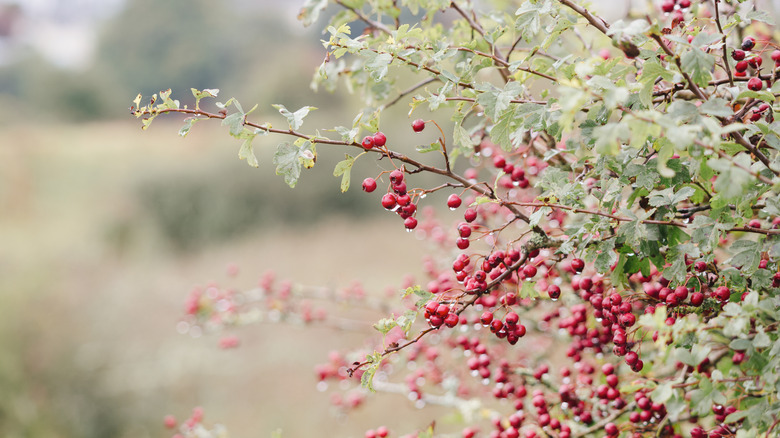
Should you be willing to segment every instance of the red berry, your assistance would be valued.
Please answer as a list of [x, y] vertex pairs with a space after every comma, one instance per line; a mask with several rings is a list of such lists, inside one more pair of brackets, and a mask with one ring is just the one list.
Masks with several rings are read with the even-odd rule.
[[741, 47], [743, 51], [749, 51], [754, 48], [755, 44], [755, 39], [752, 37], [748, 37], [743, 40]]
[[416, 228], [418, 222], [416, 218], [412, 217], [409, 217], [405, 219], [404, 224], [405, 228], [409, 230]]
[[385, 145], [386, 143], [386, 138], [385, 134], [381, 132], [377, 132], [373, 137], [373, 141], [374, 145], [380, 147]]
[[735, 49], [737, 50], [733, 50], [731, 55], [734, 60], [736, 61], [740, 61], [744, 60], [745, 56], [745, 52], [743, 50]]
[[505, 324], [509, 326], [514, 326], [518, 324], [519, 322], [519, 316], [514, 312], [510, 312], [506, 315], [505, 320]]
[[547, 291], [549, 296], [552, 300], [556, 300], [560, 297], [561, 293], [561, 290], [559, 286], [553, 284], [548, 287]]
[[447, 204], [449, 208], [454, 210], [460, 206], [462, 202], [460, 197], [456, 194], [452, 194], [448, 197], [447, 202]]
[[748, 65], [747, 61], [742, 60], [742, 61], [737, 62], [735, 66], [735, 71], [739, 73], [747, 71]]
[[771, 55], [771, 59], [776, 62], [780, 61], [780, 50], [774, 50]]
[[526, 265], [523, 269], [523, 274], [524, 274], [526, 278], [530, 278], [534, 277], [537, 273], [537, 268], [533, 265]]
[[729, 300], [730, 296], [730, 290], [728, 287], [724, 286], [719, 286], [713, 293], [714, 297], [720, 301], [724, 302]]
[[381, 202], [383, 207], [389, 210], [393, 209], [397, 204], [397, 196], [391, 193], [386, 193], [382, 198]]
[[763, 87], [763, 83], [761, 79], [757, 77], [752, 77], [748, 82], [747, 86], [749, 90], [756, 91], [760, 91]]
[[456, 244], [459, 249], [464, 250], [468, 248], [470, 243], [468, 239], [464, 238], [459, 238], [458, 240], [457, 238]]
[[412, 126], [414, 132], [420, 132], [424, 130], [425, 126], [425, 121], [421, 119], [416, 119], [418, 120], [413, 121]]
[[399, 184], [404, 181], [404, 176], [403, 172], [397, 169], [391, 172], [389, 176], [390, 178], [391, 183], [395, 185]]
[[471, 227], [467, 224], [463, 223], [458, 226], [458, 232], [460, 236], [460, 237], [465, 238], [469, 237], [471, 235], [472, 231]]
[[678, 5], [683, 9], [689, 8], [691, 5], [691, 1], [689, 0], [679, 0]]
[[485, 326], [490, 325], [494, 318], [493, 313], [489, 311], [484, 311], [480, 318], [480, 322]]
[[604, 428], [605, 433], [610, 436], [614, 436], [618, 435], [618, 430], [617, 426], [613, 423], [610, 422], [605, 425]]
[[578, 258], [576, 258], [572, 260], [571, 265], [572, 269], [576, 272], [581, 272], [584, 268], [585, 264], [583, 260]]
[[699, 272], [702, 272], [706, 270], [706, 262], [702, 261], [696, 261], [694, 265], [694, 269]]
[[661, 6], [662, 11], [666, 13], [670, 13], [674, 10], [675, 6], [675, 1], [673, 0], [664, 0], [664, 1]]
[[506, 164], [505, 158], [501, 155], [495, 155], [493, 159], [493, 163], [495, 168], [503, 169]]
[[473, 222], [477, 217], [477, 211], [472, 208], [467, 208], [464, 213], [464, 219], [468, 222]]
[[365, 136], [367, 137], [364, 137], [361, 144], [367, 150], [369, 150], [373, 148], [374, 144], [374, 137], [369, 136]]
[[365, 192], [370, 193], [374, 191], [377, 188], [377, 184], [375, 179], [371, 178], [367, 178], [363, 180], [362, 188]]
[[459, 316], [455, 313], [448, 313], [444, 319], [444, 324], [448, 327], [452, 328], [456, 326], [458, 324], [459, 320]]
[[629, 366], [633, 366], [638, 360], [639, 358], [637, 353], [633, 351], [629, 351], [626, 355], [625, 357], [625, 361]]
[[760, 220], [756, 219], [753, 219], [749, 221], [748, 226], [752, 228], [761, 228], [761, 224]]
[[760, 56], [756, 56], [751, 58], [748, 60], [748, 65], [753, 68], [759, 68], [762, 64], [762, 59]]

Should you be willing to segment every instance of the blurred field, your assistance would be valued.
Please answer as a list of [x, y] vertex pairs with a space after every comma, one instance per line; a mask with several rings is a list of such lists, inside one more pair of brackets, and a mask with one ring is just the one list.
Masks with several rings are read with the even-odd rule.
[[[159, 437], [171, 435], [162, 428], [161, 418], [168, 412], [184, 418], [196, 404], [204, 407], [207, 421], [226, 424], [234, 437], [266, 436], [279, 427], [285, 437], [304, 436], [329, 430], [329, 436], [360, 436], [392, 412], [393, 424], [406, 432], [425, 425], [408, 402], [390, 394], [369, 401], [366, 415], [345, 420], [336, 418], [328, 407], [329, 394], [316, 392], [313, 365], [326, 360], [329, 349], [363, 345], [365, 335], [269, 324], [251, 326], [235, 332], [243, 341], [239, 350], [219, 351], [216, 336], [197, 339], [175, 333], [175, 326], [191, 286], [216, 281], [234, 287], [253, 287], [262, 273], [273, 269], [281, 279], [291, 279], [314, 285], [348, 286], [354, 279], [363, 282], [372, 293], [383, 293], [385, 286], [396, 286], [406, 273], [418, 274], [421, 243], [403, 231], [398, 219], [382, 213], [377, 196], [360, 193], [358, 182], [345, 196], [340, 194], [330, 165], [315, 166], [293, 191], [274, 175], [269, 152], [260, 153], [261, 169], [253, 169], [236, 158], [238, 146], [219, 126], [199, 126], [186, 140], [176, 136], [178, 126], [160, 122], [144, 133], [133, 120], [77, 125], [19, 125], [2, 128], [0, 147], [0, 346], [0, 437]], [[353, 170], [353, 182], [376, 172], [374, 163]], [[176, 237], [168, 228], [172, 222], [188, 228], [191, 234]], [[241, 267], [239, 277], [228, 280], [224, 268], [232, 263]], [[219, 228], [233, 212], [245, 218]], [[366, 205], [380, 215], [354, 215]], [[326, 212], [321, 203], [342, 203]]]

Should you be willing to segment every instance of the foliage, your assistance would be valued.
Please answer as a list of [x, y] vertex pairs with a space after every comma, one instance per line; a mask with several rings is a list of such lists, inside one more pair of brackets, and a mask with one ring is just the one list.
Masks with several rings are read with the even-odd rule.
[[[403, 392], [418, 403], [444, 404], [460, 414], [466, 437], [490, 417], [494, 436], [740, 436], [775, 436], [780, 422], [780, 344], [777, 331], [780, 318], [780, 127], [773, 117], [780, 51], [773, 51], [771, 16], [747, 2], [666, 0], [653, 18], [636, 16], [608, 23], [577, 2], [566, 0], [497, 1], [482, 9], [467, 1], [416, 0], [388, 1], [308, 0], [298, 16], [306, 24], [315, 22], [331, 3], [341, 9], [330, 19], [323, 41], [326, 53], [312, 84], [333, 91], [342, 86], [361, 95], [367, 107], [341, 127], [304, 132], [305, 116], [316, 108], [275, 106], [283, 117], [277, 122], [255, 122], [234, 98], [204, 110], [218, 90], [193, 90], [196, 108], [183, 107], [167, 90], [145, 102], [139, 94], [132, 107], [146, 129], [161, 113], [186, 115], [185, 136], [195, 122], [218, 118], [241, 143], [239, 157], [258, 167], [252, 140], [271, 134], [282, 137], [272, 163], [291, 188], [321, 154], [347, 154], [333, 172], [347, 191], [351, 170], [373, 156], [382, 170], [362, 187], [372, 193], [376, 179], [389, 181], [381, 205], [400, 216], [406, 229], [439, 245], [426, 265], [428, 283], [406, 289], [393, 311], [373, 326], [383, 335], [375, 350], [333, 359], [318, 372], [322, 380], [350, 380], [372, 391]], [[303, 321], [328, 320], [294, 303], [302, 290], [281, 291], [269, 281], [257, 291], [195, 293], [188, 302], [188, 323], [210, 326], [248, 323], [251, 307], [266, 299]], [[411, 114], [427, 109], [434, 117], [411, 125], [428, 144], [407, 156], [393, 147], [394, 132], [379, 135], [381, 113], [398, 102], [408, 102]], [[463, 220], [451, 227], [417, 210], [433, 192], [448, 192], [448, 207], [463, 211]], [[415, 187], [416, 173], [436, 174], [441, 180], [431, 187]], [[422, 437], [440, 433], [433, 425], [416, 432]], [[439, 11], [451, 11], [452, 20], [440, 19]]]

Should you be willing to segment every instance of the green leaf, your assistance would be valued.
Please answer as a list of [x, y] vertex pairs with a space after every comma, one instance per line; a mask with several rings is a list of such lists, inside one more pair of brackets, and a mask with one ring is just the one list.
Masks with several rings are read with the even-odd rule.
[[699, 111], [703, 114], [719, 117], [729, 117], [734, 113], [727, 100], [720, 98], [711, 98], [705, 102], [699, 107]]
[[653, 191], [649, 200], [650, 205], [655, 207], [670, 206], [675, 206], [679, 203], [691, 197], [696, 191], [690, 187], [684, 187], [674, 194], [673, 188], [670, 188], [658, 191]]
[[534, 299], [542, 296], [537, 292], [535, 288], [536, 282], [528, 281], [523, 281], [523, 283], [519, 295], [520, 298], [530, 298]]
[[600, 154], [609, 155], [617, 155], [621, 148], [621, 143], [630, 139], [630, 131], [628, 125], [623, 123], [609, 123], [602, 126], [598, 126], [593, 129], [593, 136], [595, 139], [595, 152]]
[[199, 121], [204, 119], [196, 117], [190, 117], [185, 119], [185, 124], [180, 129], [178, 133], [181, 137], [186, 137], [189, 132], [194, 124]]
[[396, 318], [395, 322], [404, 332], [406, 336], [408, 336], [412, 326], [418, 314], [415, 310], [407, 310], [400, 316]]
[[374, 352], [375, 353], [366, 357], [368, 364], [361, 377], [361, 386], [367, 389], [372, 392], [376, 392], [373, 386], [373, 379], [381, 363], [382, 359], [382, 353]]
[[341, 193], [345, 192], [349, 189], [350, 183], [350, 179], [351, 169], [354, 163], [355, 158], [347, 154], [345, 160], [340, 161], [335, 167], [333, 175], [336, 177], [342, 176], [341, 187]]
[[758, 267], [761, 256], [761, 246], [758, 242], [747, 240], [739, 240], [734, 242], [729, 249], [733, 256], [726, 262], [733, 266], [740, 267], [740, 270], [746, 274], [752, 274]]
[[674, 382], [668, 381], [658, 385], [650, 394], [651, 400], [657, 403], [664, 403], [671, 398], [673, 394], [673, 390], [672, 386]]
[[246, 159], [248, 165], [257, 168], [259, 165], [256, 155], [254, 153], [252, 143], [256, 135], [251, 135], [244, 139], [238, 153], [240, 159]]
[[305, 106], [294, 112], [291, 112], [282, 105], [278, 104], [271, 105], [278, 110], [287, 120], [290, 130], [297, 130], [303, 125], [303, 120], [308, 114], [311, 110], [315, 110], [318, 108], [311, 106]]
[[373, 325], [376, 330], [385, 335], [398, 325], [395, 320], [390, 318], [383, 318]]
[[420, 145], [415, 148], [416, 152], [421, 153], [426, 153], [439, 150], [441, 149], [441, 145], [438, 141], [432, 143], [428, 145]]
[[770, 25], [773, 26], [775, 25], [775, 21], [773, 16], [768, 12], [764, 10], [760, 10], [756, 9], [751, 11], [747, 13], [746, 18], [749, 20], [761, 21]]
[[311, 167], [316, 156], [313, 145], [310, 141], [304, 141], [302, 142], [296, 141], [296, 143], [284, 142], [278, 145], [273, 161], [276, 166], [276, 175], [283, 175], [286, 183], [292, 188], [294, 188], [300, 176], [302, 166]]
[[237, 112], [228, 115], [224, 118], [221, 124], [229, 127], [229, 131], [232, 136], [236, 136], [240, 135], [243, 130], [244, 126], [243, 122], [244, 118], [243, 112]]
[[682, 71], [689, 73], [694, 83], [701, 87], [706, 87], [711, 79], [711, 71], [715, 64], [715, 57], [702, 51], [701, 49], [693, 48], [682, 55], [681, 59]]
[[369, 72], [372, 79], [376, 82], [380, 82], [387, 75], [389, 66], [392, 61], [392, 56], [387, 53], [379, 53], [369, 50], [364, 50], [361, 54], [368, 59], [367, 60], [363, 67]]
[[520, 82], [513, 81], [506, 84], [503, 90], [493, 85], [488, 83], [481, 88], [482, 93], [477, 97], [477, 103], [483, 107], [485, 114], [493, 120], [497, 120], [500, 114], [510, 107], [510, 101], [518, 96], [523, 92], [525, 87]]
[[413, 294], [420, 298], [418, 300], [416, 303], [416, 308], [421, 308], [435, 296], [434, 294], [426, 290], [422, 289], [419, 285], [415, 285], [415, 286], [407, 288], [403, 293], [402, 298], [405, 298]]
[[321, 12], [328, 6], [329, 0], [306, 0], [297, 17], [303, 24], [306, 27], [317, 21]]
[[218, 93], [219, 93], [219, 89], [210, 89], [198, 90], [194, 88], [191, 88], [191, 91], [196, 100], [195, 107], [199, 110], [199, 103], [201, 99], [206, 98], [217, 97]]

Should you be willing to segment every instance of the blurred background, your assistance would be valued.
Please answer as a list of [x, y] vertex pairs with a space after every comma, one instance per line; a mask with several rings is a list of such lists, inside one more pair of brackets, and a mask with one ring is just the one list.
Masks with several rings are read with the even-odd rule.
[[[288, 437], [312, 435], [326, 427], [337, 436], [362, 436], [399, 397], [366, 405], [367, 414], [345, 420], [329, 409], [330, 394], [316, 391], [315, 364], [326, 362], [329, 350], [362, 347], [372, 331], [368, 322], [362, 334], [261, 323], [231, 332], [241, 339], [240, 349], [220, 350], [217, 334], [193, 338], [175, 330], [192, 286], [212, 283], [248, 290], [268, 271], [299, 283], [345, 288], [359, 280], [370, 293], [383, 293], [387, 286], [399, 287], [402, 277], [422, 271], [415, 257], [421, 244], [403, 230], [402, 223], [379, 206], [379, 197], [360, 192], [360, 181], [381, 171], [370, 159], [354, 166], [352, 190], [342, 195], [332, 169], [345, 152], [321, 150], [317, 167], [305, 172], [294, 191], [273, 173], [272, 157], [278, 137], [254, 142], [261, 165], [258, 170], [237, 159], [239, 145], [218, 122], [198, 124], [186, 139], [178, 136], [181, 117], [160, 117], [147, 132], [128, 112], [133, 98], [169, 88], [185, 105], [191, 97], [190, 88], [220, 88], [220, 102], [238, 96], [246, 109], [260, 103], [255, 120], [285, 123], [270, 104], [279, 103], [293, 110], [309, 104], [323, 109], [310, 114], [303, 130], [350, 124], [362, 105], [344, 94], [313, 93], [308, 85], [324, 54], [318, 25], [306, 30], [295, 18], [303, 1], [109, 0], [0, 0], [0, 356], [0, 435], [4, 437], [170, 437], [173, 433], [162, 426], [166, 413], [184, 421], [195, 405], [204, 407], [206, 424], [223, 423], [234, 437], [266, 437], [279, 428]], [[402, 125], [408, 132], [407, 109], [400, 104], [384, 129]], [[406, 431], [426, 425], [411, 417], [403, 426]], [[237, 276], [227, 276], [228, 267], [239, 267]], [[401, 398], [401, 408], [415, 409]]]
[[[172, 87], [174, 96], [187, 104], [191, 88], [220, 88], [220, 102], [237, 96], [246, 108], [261, 104], [253, 119], [284, 123], [270, 105], [278, 102], [293, 110], [308, 104], [322, 109], [309, 115], [303, 130], [350, 124], [362, 103], [346, 94], [313, 93], [308, 85], [325, 52], [320, 42], [323, 20], [306, 30], [295, 19], [303, 0], [165, 0], [0, 0], [0, 359], [0, 437], [168, 437], [161, 418], [170, 413], [183, 420], [195, 405], [204, 407], [207, 423], [224, 423], [235, 437], [266, 437], [279, 428], [284, 436], [359, 436], [391, 419], [399, 433], [423, 427], [437, 412], [419, 415], [407, 400], [393, 395], [371, 398], [362, 415], [344, 419], [329, 409], [329, 394], [316, 391], [315, 364], [327, 361], [329, 350], [363, 346], [370, 327], [358, 334], [269, 324], [251, 326], [235, 332], [242, 341], [239, 349], [220, 350], [217, 336], [194, 338], [175, 331], [191, 287], [215, 282], [233, 288], [254, 288], [262, 274], [272, 270], [282, 279], [341, 288], [360, 281], [369, 293], [384, 294], [387, 286], [398, 288], [403, 277], [423, 272], [417, 256], [426, 247], [379, 206], [379, 197], [360, 192], [360, 181], [388, 164], [362, 160], [352, 171], [353, 189], [342, 195], [332, 169], [344, 152], [321, 149], [317, 166], [305, 172], [294, 191], [272, 172], [273, 138], [254, 142], [261, 166], [255, 170], [236, 158], [239, 145], [218, 123], [199, 123], [185, 139], [177, 135], [182, 119], [162, 116], [145, 133], [129, 114], [132, 98]], [[402, 152], [414, 149], [405, 102], [383, 113], [382, 128]]]

